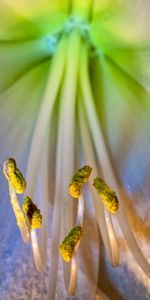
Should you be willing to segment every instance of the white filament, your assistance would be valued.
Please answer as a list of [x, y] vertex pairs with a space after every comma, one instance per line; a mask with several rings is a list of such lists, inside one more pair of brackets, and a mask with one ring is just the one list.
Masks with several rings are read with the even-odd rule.
[[[87, 115], [88, 122], [91, 130], [97, 155], [99, 160], [103, 175], [104, 179], [108, 182], [107, 177], [107, 161], [106, 152], [107, 154], [106, 148], [104, 144], [103, 137], [100, 129], [100, 125], [97, 119], [96, 110], [95, 112], [94, 105], [94, 101], [90, 85], [89, 77], [88, 72], [88, 60], [87, 52], [85, 48], [83, 48], [82, 58], [81, 65], [80, 73], [81, 93], [82, 91], [84, 105]], [[105, 212], [107, 215], [107, 219], [103, 215], [103, 219], [105, 218], [105, 222], [107, 229], [105, 228], [105, 233], [107, 230], [107, 239], [106, 241], [105, 234], [102, 234], [103, 239], [105, 240], [105, 245], [109, 255], [109, 257], [113, 266], [118, 266], [119, 262], [119, 250], [117, 238], [113, 227], [112, 218], [110, 213], [107, 213], [105, 208], [102, 210], [101, 208], [101, 215]], [[102, 233], [102, 228], [100, 228], [101, 232]], [[99, 204], [100, 206], [100, 200], [99, 202], [98, 206]], [[95, 202], [96, 206], [97, 208], [97, 204]], [[85, 146], [88, 148], [88, 145]], [[98, 174], [99, 173], [95, 174], [97, 176]], [[102, 224], [105, 226], [104, 223]], [[109, 243], [108, 241], [109, 238]]]
[[[51, 272], [50, 277], [48, 299], [55, 299], [56, 282], [58, 266], [58, 256], [59, 242], [70, 229], [73, 225], [73, 205], [72, 201], [68, 198], [67, 194], [67, 190], [68, 184], [72, 175], [74, 167], [74, 128], [75, 122], [74, 115], [75, 111], [76, 89], [77, 76], [79, 56], [80, 42], [80, 35], [75, 31], [69, 36], [68, 41], [68, 45], [66, 55], [67, 59], [66, 64], [65, 75], [61, 93], [60, 96], [60, 115], [59, 119], [58, 140], [57, 150], [56, 165], [56, 181], [55, 188], [56, 186], [54, 206], [53, 220], [52, 233], [51, 262]], [[64, 263], [64, 276], [66, 288], [68, 289], [69, 281], [70, 268], [70, 264]]]
[[[47, 84], [43, 98], [42, 103], [36, 124], [33, 136], [32, 143], [29, 156], [27, 174], [27, 188], [26, 192], [33, 200], [34, 196], [36, 179], [37, 179], [38, 169], [40, 165], [41, 161], [41, 157], [43, 149], [43, 145], [45, 144], [46, 135], [52, 114], [53, 109], [62, 79], [63, 74], [64, 70], [64, 62], [66, 42], [63, 38], [58, 47], [58, 49], [53, 59], [50, 71], [48, 78]], [[34, 231], [33, 238], [31, 238], [32, 243], [35, 242], [32, 246], [33, 250], [34, 258], [38, 271], [39, 270], [43, 269], [43, 262], [41, 262], [45, 255], [45, 250], [43, 246], [41, 254], [38, 243], [38, 239], [36, 235], [36, 231]], [[49, 216], [45, 215], [45, 223], [48, 223], [47, 217]], [[45, 245], [47, 242], [45, 239]]]
[[[15, 214], [18, 227], [19, 227], [22, 238], [25, 243], [29, 243], [30, 241], [30, 232], [29, 225], [25, 216], [20, 206], [18, 198], [14, 188], [13, 187], [11, 183], [12, 182], [9, 182], [9, 186], [10, 200], [14, 213]], [[20, 217], [23, 219], [22, 223], [19, 219], [18, 221], [18, 217]]]
[[41, 208], [40, 206], [42, 217], [42, 226], [40, 230], [40, 244], [42, 259], [44, 266], [46, 265], [47, 255], [47, 246], [48, 228], [48, 218], [49, 200], [49, 179], [48, 175], [49, 161], [49, 154], [50, 156], [49, 149], [49, 140], [47, 140], [44, 151], [42, 159], [41, 174], [41, 197], [42, 195]]
[[78, 266], [76, 258], [76, 256], [74, 255], [71, 260], [71, 268], [70, 279], [68, 291], [69, 295], [73, 296], [76, 292], [77, 284], [77, 272]]
[[31, 229], [31, 241], [33, 254], [35, 265], [36, 267], [39, 272], [43, 272], [44, 270], [45, 265], [44, 265], [41, 254], [39, 245], [38, 241], [37, 232], [36, 234], [36, 229]]
[[78, 225], [83, 226], [84, 209], [84, 204], [85, 202], [83, 193], [82, 193], [79, 198], [78, 201], [78, 210], [77, 215], [76, 226]]
[[46, 135], [48, 128], [49, 123], [51, 118], [53, 109], [63, 76], [64, 68], [65, 63], [64, 62], [66, 47], [66, 43], [65, 39], [62, 39], [58, 46], [56, 53], [53, 58], [50, 70], [48, 77], [47, 83], [39, 113], [35, 128], [33, 135], [32, 142], [30, 150], [28, 162], [27, 176], [27, 192], [31, 198], [33, 197], [35, 188], [35, 182], [37, 178], [38, 171], [41, 160], [41, 155], [43, 151], [43, 146], [45, 143]]
[[48, 226], [48, 197], [49, 199], [48, 190], [48, 149], [48, 141], [47, 141], [45, 146], [45, 150], [42, 158], [41, 175], [41, 189], [42, 199], [41, 203], [42, 223], [42, 227], [40, 231], [40, 243], [39, 245], [36, 229], [31, 229], [31, 238], [32, 248], [35, 265], [37, 269], [39, 272], [43, 272], [45, 268], [47, 256], [47, 246]]
[[[70, 280], [69, 285], [68, 292], [70, 295], [74, 295], [76, 291], [77, 285], [77, 273], [78, 265], [76, 257], [76, 254], [80, 245], [80, 240], [75, 247], [75, 252], [71, 260], [71, 267]], [[84, 197], [82, 192], [78, 200], [78, 208], [77, 213], [76, 226], [80, 226], [83, 227], [84, 209], [84, 204], [85, 202]]]
[[[81, 103], [80, 101], [79, 112], [79, 118], [80, 130], [81, 138], [83, 146], [85, 159], [87, 164], [89, 161], [92, 166], [92, 173], [93, 177], [97, 177], [98, 171], [97, 165], [95, 159], [94, 153], [90, 136], [85, 117], [82, 107]], [[91, 193], [93, 198], [95, 210], [99, 227], [104, 244], [110, 260], [111, 261], [113, 265], [114, 263], [112, 260], [112, 251], [110, 243], [110, 237], [109, 239], [108, 229], [104, 212], [104, 207], [101, 201], [100, 200], [98, 195], [94, 188], [92, 186], [91, 191]], [[90, 185], [91, 187], [93, 183], [93, 180], [89, 179]]]

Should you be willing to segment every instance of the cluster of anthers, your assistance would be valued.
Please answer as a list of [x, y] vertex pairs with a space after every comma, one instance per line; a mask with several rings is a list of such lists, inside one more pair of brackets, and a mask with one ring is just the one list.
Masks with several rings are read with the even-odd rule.
[[[41, 255], [35, 230], [41, 228], [42, 224], [42, 216], [40, 211], [29, 196], [24, 196], [22, 203], [22, 207], [21, 207], [18, 199], [17, 194], [21, 194], [25, 192], [26, 186], [26, 182], [22, 174], [18, 168], [14, 159], [10, 158], [4, 162], [3, 171], [5, 176], [8, 181], [10, 200], [16, 219], [19, 228], [24, 242], [31, 242], [33, 251], [34, 260], [38, 271], [43, 271]], [[76, 256], [80, 243], [83, 231], [84, 209], [84, 195], [83, 186], [88, 180], [92, 170], [91, 166], [83, 166], [82, 168], [78, 169], [72, 178], [68, 188], [68, 192], [73, 198], [78, 199], [78, 206], [76, 224], [65, 238], [59, 248], [61, 254], [63, 258], [66, 262], [71, 262], [71, 267], [70, 280], [68, 290], [69, 295], [75, 295], [77, 284], [77, 261]], [[110, 213], [116, 213], [119, 207], [119, 203], [115, 192], [106, 184], [102, 178], [96, 177], [93, 182], [93, 184], [105, 206]]]
[[[77, 214], [76, 225], [69, 233], [65, 238], [60, 247], [60, 252], [64, 260], [68, 262], [71, 261], [71, 268], [70, 281], [68, 291], [71, 295], [75, 294], [77, 283], [77, 262], [76, 257], [77, 251], [79, 247], [82, 234], [83, 230], [84, 210], [84, 195], [83, 186], [88, 180], [92, 170], [91, 166], [85, 166], [80, 169], [78, 169], [72, 178], [68, 190], [69, 193], [73, 198], [78, 199], [78, 207]], [[108, 210], [112, 213], [116, 213], [119, 207], [119, 203], [115, 192], [106, 184], [102, 178], [96, 177], [93, 182], [93, 185], [97, 191], [101, 199]]]
[[29, 196], [25, 196], [23, 199], [22, 204], [22, 208], [20, 205], [17, 194], [22, 194], [25, 192], [26, 186], [26, 182], [22, 174], [18, 168], [17, 167], [15, 160], [11, 158], [10, 158], [4, 162], [3, 169], [4, 174], [8, 182], [10, 201], [16, 218], [17, 224], [20, 230], [21, 235], [23, 239], [23, 241], [27, 243], [31, 241], [32, 244], [33, 254], [36, 266], [38, 271], [41, 271], [41, 265], [40, 252], [37, 237], [35, 231], [37, 229], [41, 228], [42, 224], [42, 216], [39, 209], [37, 207], [32, 201], [32, 200]]

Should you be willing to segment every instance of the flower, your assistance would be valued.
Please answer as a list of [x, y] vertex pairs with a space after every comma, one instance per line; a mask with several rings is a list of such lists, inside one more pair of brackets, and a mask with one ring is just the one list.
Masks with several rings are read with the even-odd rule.
[[[119, 293], [126, 299], [140, 299], [140, 290], [138, 296], [130, 284], [131, 277], [136, 287], [141, 282], [142, 296], [148, 297], [148, 280], [136, 264], [132, 265], [129, 250], [125, 250], [121, 234], [118, 228], [119, 223], [125, 239], [138, 264], [146, 274], [150, 274], [148, 263], [139, 249], [128, 222], [123, 199], [126, 198], [125, 206], [133, 205], [127, 211], [133, 225], [139, 224], [136, 214], [141, 218], [143, 227], [148, 226], [146, 222], [146, 211], [149, 207], [148, 201], [150, 192], [148, 185], [150, 174], [149, 143], [150, 91], [150, 59], [149, 0], [134, 1], [116, 0], [98, 1], [67, 0], [47, 1], [2, 0], [0, 6], [0, 80], [1, 162], [13, 156], [19, 161], [26, 172], [27, 186], [27, 195], [33, 199], [37, 197], [43, 217], [43, 225], [40, 238], [42, 258], [45, 263], [47, 244], [49, 267], [46, 277], [48, 281], [48, 298], [53, 300], [57, 294], [58, 299], [65, 299], [66, 293], [62, 279], [63, 277], [67, 286], [70, 266], [59, 260], [59, 243], [74, 225], [75, 205], [69, 198], [67, 191], [68, 184], [76, 166], [90, 164], [93, 169], [93, 177], [102, 176], [118, 195], [120, 208], [115, 219], [106, 211], [93, 190], [86, 192], [87, 196], [85, 222], [85, 233], [81, 247], [79, 270], [78, 295], [79, 299], [93, 299], [102, 293], [100, 288], [111, 298], [117, 299]], [[35, 276], [27, 254], [30, 250], [26, 247], [20, 256], [20, 242], [14, 227], [10, 224], [13, 219], [6, 203], [2, 205], [0, 220], [7, 211], [10, 223], [3, 219], [3, 227], [7, 229], [1, 235], [2, 244], [1, 248], [2, 268], [7, 275], [7, 279], [3, 284], [2, 296], [6, 299], [6, 287], [13, 285], [14, 300], [18, 298], [16, 279], [22, 280], [22, 285], [31, 284], [34, 275], [35, 293], [29, 288], [31, 295], [24, 286], [19, 294], [28, 293], [26, 300], [34, 296], [36, 300], [43, 292], [43, 275]], [[123, 274], [119, 282], [120, 269], [110, 270], [110, 262], [116, 267], [119, 263], [118, 238], [121, 242], [124, 264], [130, 271]], [[108, 258], [101, 260], [103, 246], [99, 247], [100, 242], [99, 229]], [[141, 247], [148, 258], [146, 242], [149, 236], [142, 237]], [[106, 284], [110, 282], [115, 284], [116, 293]], [[99, 271], [99, 261], [105, 275], [101, 283], [101, 268]], [[17, 270], [17, 278], [12, 280], [14, 266]], [[1, 198], [6, 199], [5, 188]], [[47, 232], [50, 226], [49, 241]], [[18, 264], [22, 260], [22, 267]]]

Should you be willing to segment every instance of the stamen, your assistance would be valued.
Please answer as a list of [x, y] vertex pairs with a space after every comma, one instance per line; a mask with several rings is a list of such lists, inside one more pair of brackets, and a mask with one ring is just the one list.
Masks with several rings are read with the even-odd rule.
[[10, 158], [8, 160], [4, 162], [3, 169], [4, 174], [8, 182], [9, 189], [10, 201], [11, 204], [16, 218], [17, 224], [20, 230], [20, 232], [24, 242], [28, 243], [30, 240], [30, 234], [29, 225], [27, 220], [20, 206], [17, 195], [16, 193], [21, 192], [21, 194], [24, 190], [26, 185], [25, 182], [24, 178], [20, 171], [16, 168], [16, 163], [14, 159]]
[[[104, 147], [103, 138], [99, 122], [97, 119], [97, 116], [94, 105], [94, 101], [90, 84], [89, 76], [88, 71], [88, 54], [86, 48], [83, 48], [83, 54], [81, 62], [80, 77], [81, 90], [83, 98], [82, 98], [84, 103], [84, 107], [87, 115], [87, 118], [94, 141], [95, 149], [99, 160], [103, 175], [104, 176], [106, 175], [107, 171], [106, 148]], [[118, 242], [113, 225], [111, 213], [107, 213], [107, 218], [105, 218], [105, 209], [101, 203], [98, 203], [98, 198], [93, 188], [91, 191], [93, 195], [93, 199], [98, 222], [102, 237], [107, 251], [112, 265], [115, 266], [119, 265], [119, 251]], [[94, 167], [96, 176], [98, 174], [97, 165], [95, 160], [95, 156], [92, 147], [92, 143], [89, 132], [82, 106], [80, 101], [80, 106], [81, 106], [79, 111], [81, 115], [79, 118], [83, 144], [86, 158], [91, 162]]]
[[74, 198], [79, 198], [81, 194], [81, 189], [82, 191], [83, 184], [87, 182], [92, 170], [92, 168], [88, 166], [84, 166], [83, 168], [77, 170], [77, 171], [72, 178], [70, 184], [69, 183], [69, 187], [68, 191], [70, 195]]
[[103, 201], [103, 202], [108, 210], [112, 213], [116, 213], [119, 207], [119, 203], [115, 192], [106, 184], [102, 178], [101, 178], [98, 177], [94, 179], [94, 183], [93, 184], [100, 196]]
[[[68, 292], [70, 295], [74, 295], [76, 293], [77, 283], [77, 276], [78, 264], [76, 259], [76, 255], [78, 248], [80, 244], [80, 241], [79, 241], [76, 247], [76, 250], [73, 256], [72, 255], [71, 264], [70, 281], [69, 283]], [[82, 228], [83, 227], [84, 209], [84, 197], [82, 192], [78, 200], [78, 209], [77, 214], [76, 225]]]
[[[70, 295], [74, 295], [76, 290], [77, 282], [77, 263], [75, 255], [79, 246], [82, 233], [83, 222], [84, 210], [84, 200], [83, 193], [81, 193], [81, 190], [83, 185], [88, 179], [90, 175], [92, 168], [88, 166], [85, 166], [80, 169], [78, 169], [72, 178], [69, 187], [69, 193], [74, 196], [78, 193], [79, 197], [78, 206], [78, 210], [76, 223], [76, 227], [72, 229], [68, 236], [64, 239], [63, 243], [60, 246], [60, 252], [64, 260], [68, 262], [71, 261], [71, 265], [70, 280], [69, 284], [68, 291]], [[72, 186], [74, 186], [74, 183], [77, 188], [77, 191], [75, 195], [74, 187], [72, 190]]]
[[80, 240], [82, 235], [82, 228], [81, 226], [77, 226], [73, 228], [68, 235], [64, 240], [60, 246], [60, 252], [64, 260], [68, 262], [71, 260], [76, 251], [77, 244]]
[[[65, 66], [65, 72], [64, 79], [60, 95], [60, 109], [59, 120], [58, 137], [57, 146], [56, 169], [56, 176], [54, 208], [53, 216], [52, 235], [52, 243], [50, 259], [51, 261], [51, 271], [49, 285], [49, 291], [47, 299], [54, 299], [55, 297], [58, 264], [60, 235], [63, 237], [67, 230], [73, 226], [73, 205], [71, 201], [67, 202], [67, 188], [68, 182], [73, 171], [74, 165], [74, 136], [75, 114], [75, 106], [76, 96], [77, 80], [79, 61], [79, 57], [81, 41], [80, 35], [75, 31], [68, 36], [67, 45], [67, 52], [65, 52], [66, 57], [64, 58]], [[63, 264], [64, 274], [64, 279], [66, 288], [68, 289], [68, 282], [70, 271], [70, 265], [65, 263]], [[65, 207], [65, 210], [62, 208]]]
[[[79, 198], [78, 203], [78, 208], [76, 224], [77, 226], [76, 228], [80, 227], [81, 228], [83, 227], [84, 207], [84, 197], [82, 192], [81, 191], [83, 184], [87, 182], [89, 177], [91, 173], [92, 168], [89, 166], [85, 166], [80, 169], [77, 170], [77, 171], [72, 178], [71, 182], [69, 186], [69, 193], [74, 197], [78, 195]], [[76, 291], [77, 283], [77, 271], [78, 267], [75, 254], [72, 253], [71, 258], [70, 256], [69, 262], [71, 259], [71, 267], [70, 280], [69, 285], [68, 292], [70, 295], [74, 295]], [[78, 248], [80, 243], [78, 241], [78, 247], [76, 247], [76, 253]], [[75, 186], [75, 190], [74, 188]]]
[[7, 180], [10, 181], [11, 181], [12, 186], [13, 186], [16, 193], [18, 194], [22, 194], [25, 190], [26, 186], [26, 182], [22, 174], [18, 168], [17, 170], [17, 166], [15, 160], [11, 158], [8, 159], [8, 160], [4, 162], [3, 169], [4, 174]]
[[[99, 201], [97, 192], [93, 187], [91, 190], [91, 194], [93, 199], [97, 220], [101, 234], [107, 253], [112, 265], [114, 266], [118, 266], [119, 262], [119, 251], [117, 239], [114, 230], [112, 222], [110, 216], [109, 212], [106, 219], [105, 216], [105, 209], [101, 201]], [[93, 170], [93, 174], [95, 177], [98, 173], [98, 170], [95, 158], [91, 140], [85, 119], [84, 113], [82, 108], [80, 104], [80, 119], [79, 117], [80, 123], [80, 127], [81, 137], [83, 145], [84, 150], [84, 154], [86, 161], [90, 161], [92, 165]], [[92, 182], [90, 179], [90, 181], [92, 187]]]
[[[26, 183], [24, 178], [20, 171], [17, 168], [15, 160], [11, 158], [8, 159], [8, 160], [4, 162], [3, 169], [4, 174], [6, 178], [8, 181], [9, 186], [10, 200], [15, 216], [16, 216], [17, 224], [20, 230], [22, 237], [25, 242], [29, 242], [30, 240], [30, 233], [31, 235], [31, 240], [33, 252], [33, 254], [36, 266], [38, 271], [43, 271], [44, 266], [42, 262], [41, 255], [38, 243], [36, 232], [34, 229], [37, 229], [41, 227], [42, 223], [42, 217], [40, 213], [40, 211], [28, 196], [24, 197], [22, 205], [23, 211], [22, 210], [19, 203], [16, 193], [23, 193], [24, 190], [26, 186]], [[24, 214], [25, 212], [26, 216]]]
[[[40, 168], [41, 157], [43, 150], [43, 146], [45, 142], [46, 136], [48, 132], [48, 126], [51, 125], [50, 122], [54, 107], [63, 77], [65, 64], [66, 48], [67, 44], [66, 43], [66, 38], [62, 38], [59, 44], [56, 52], [53, 58], [48, 76], [47, 84], [45, 89], [40, 110], [33, 135], [32, 142], [29, 155], [27, 173], [27, 183], [28, 185], [27, 192], [32, 198], [34, 195], [35, 187], [39, 166]], [[38, 238], [36, 235], [36, 231], [34, 231], [34, 234], [31, 234], [31, 238], [34, 237], [34, 243], [32, 243], [33, 250], [34, 249], [39, 249], [33, 245], [37, 245]], [[37, 258], [37, 265], [41, 270], [39, 262], [38, 257], [44, 257], [42, 248], [42, 256], [36, 252], [34, 256], [35, 262]], [[44, 261], [43, 259], [41, 265], [44, 266]], [[54, 287], [54, 284], [51, 286]]]

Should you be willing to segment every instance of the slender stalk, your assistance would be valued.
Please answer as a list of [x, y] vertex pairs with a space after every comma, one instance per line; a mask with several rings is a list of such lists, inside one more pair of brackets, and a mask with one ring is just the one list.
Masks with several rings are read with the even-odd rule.
[[[63, 76], [64, 68], [65, 63], [64, 63], [66, 44], [66, 40], [64, 37], [61, 41], [56, 53], [54, 56], [51, 66], [50, 72], [48, 77], [47, 84], [44, 95], [38, 118], [36, 124], [34, 132], [31, 146], [29, 156], [27, 174], [27, 187], [26, 192], [32, 199], [34, 198], [35, 184], [37, 177], [38, 171], [39, 165], [40, 167], [42, 153], [48, 127], [52, 114], [53, 109]], [[40, 253], [40, 249], [37, 248], [38, 243], [38, 239], [36, 235], [36, 231], [35, 230], [31, 237], [33, 252], [37, 267], [40, 271], [43, 267], [42, 256], [44, 259], [44, 248], [42, 249], [42, 253]]]
[[[104, 178], [108, 183], [116, 192], [118, 196], [120, 202], [120, 206], [117, 215], [118, 220], [128, 245], [135, 259], [144, 272], [150, 277], [150, 267], [148, 263], [142, 253], [138, 245], [132, 232], [129, 224], [127, 219], [125, 211], [121, 193], [110, 162], [105, 143], [103, 137], [99, 121], [96, 112], [93, 98], [91, 90], [90, 83], [88, 76], [88, 70], [87, 72], [88, 64], [87, 55], [83, 49], [82, 61], [82, 65], [81, 70], [82, 70], [80, 78], [81, 82], [82, 92], [84, 96], [83, 98], [86, 112], [89, 124], [97, 154], [100, 162], [102, 171]], [[113, 248], [114, 247], [114, 243], [116, 239], [115, 236], [111, 242]], [[117, 245], [115, 247], [117, 250]]]
[[46, 265], [47, 255], [47, 248], [48, 230], [48, 217], [49, 199], [49, 180], [48, 176], [49, 158], [50, 154], [49, 147], [49, 140], [47, 140], [46, 143], [43, 156], [42, 158], [41, 175], [41, 196], [42, 194], [41, 208], [40, 206], [42, 217], [42, 226], [40, 232], [40, 245], [43, 263], [45, 265]]
[[32, 142], [29, 155], [28, 163], [27, 176], [26, 175], [27, 181], [27, 194], [33, 198], [35, 186], [35, 182], [37, 177], [38, 169], [40, 164], [42, 151], [43, 151], [43, 147], [45, 140], [49, 122], [51, 118], [52, 112], [55, 102], [60, 86], [62, 79], [64, 70], [64, 66], [66, 46], [66, 40], [67, 39], [63, 38], [60, 43], [52, 61], [50, 71], [48, 77], [46, 88], [44, 93], [43, 98], [38, 117], [33, 135]]
[[84, 209], [84, 204], [85, 202], [83, 193], [82, 193], [79, 198], [78, 201], [78, 209], [77, 213], [76, 226], [79, 225], [83, 226]]
[[[96, 177], [98, 173], [97, 166], [91, 140], [85, 117], [85, 115], [82, 106], [82, 100], [80, 96], [79, 98], [79, 107], [78, 111], [79, 117], [78, 115], [79, 123], [79, 133], [82, 141], [81, 146], [83, 149], [83, 157], [85, 161], [85, 165], [86, 164], [90, 163], [92, 167], [92, 177]], [[111, 251], [110, 246], [109, 237], [107, 229], [106, 222], [104, 214], [104, 208], [101, 202], [99, 199], [95, 189], [91, 188], [91, 194], [93, 199], [96, 217], [96, 219], [98, 223], [98, 225], [106, 250], [108, 254], [111, 261]], [[99, 267], [98, 256], [97, 258], [97, 262], [94, 269], [93, 279], [95, 279], [93, 284], [92, 293], [93, 300], [94, 298], [94, 294], [96, 298], [97, 284], [97, 283], [99, 271]], [[89, 180], [90, 184], [90, 188], [93, 184], [93, 180], [90, 176]], [[91, 280], [90, 277], [89, 280]], [[86, 201], [88, 200], [87, 198]]]
[[[86, 49], [83, 49], [81, 65], [80, 74], [81, 89], [82, 91], [83, 99], [87, 116], [92, 134], [94, 141], [96, 152], [101, 165], [103, 176], [106, 180], [107, 181], [106, 177], [107, 171], [106, 151], [106, 147], [105, 147], [102, 134], [100, 130], [100, 126], [98, 122], [96, 113], [94, 109], [94, 105], [93, 103], [94, 101], [90, 86], [90, 83], [88, 73], [88, 59], [87, 54], [88, 56]], [[119, 265], [119, 250], [117, 238], [113, 227], [112, 218], [110, 213], [106, 211], [106, 209], [104, 206], [104, 211], [106, 216], [105, 219], [105, 223], [106, 223], [109, 240], [109, 245], [107, 242], [107, 248], [111, 262], [114, 267]], [[106, 239], [105, 242], [106, 244]]]
[[[76, 254], [80, 244], [80, 240], [77, 245], [75, 250], [75, 254], [73, 256], [71, 260], [71, 267], [70, 280], [69, 285], [68, 292], [70, 295], [74, 295], [76, 291], [77, 285], [77, 274], [78, 266], [76, 256]], [[79, 225], [83, 227], [84, 209], [84, 205], [85, 201], [84, 198], [83, 193], [82, 193], [78, 200], [78, 208], [77, 213], [76, 226]]]
[[76, 255], [74, 255], [71, 260], [71, 268], [70, 279], [68, 291], [69, 295], [73, 296], [74, 295], [75, 295], [77, 287], [77, 276], [78, 266], [76, 258]]
[[36, 234], [36, 229], [31, 229], [31, 238], [32, 248], [34, 260], [36, 267], [39, 272], [43, 272], [44, 270], [44, 263], [42, 258], [40, 249], [38, 241], [37, 232]]
[[41, 203], [42, 223], [42, 227], [40, 231], [40, 244], [39, 244], [36, 230], [35, 229], [31, 229], [31, 239], [33, 254], [36, 267], [39, 272], [43, 272], [46, 264], [47, 254], [47, 248], [48, 228], [48, 158], [49, 152], [48, 141], [46, 141], [45, 150], [42, 158], [41, 173], [41, 185], [42, 199]]
[[[74, 119], [76, 92], [76, 84], [78, 65], [79, 58], [80, 40], [80, 35], [76, 32], [72, 32], [68, 38], [67, 57], [66, 67], [64, 80], [62, 89], [60, 97], [60, 115], [59, 119], [58, 140], [57, 150], [56, 165], [56, 186], [54, 206], [52, 233], [51, 261], [51, 271], [49, 288], [48, 299], [55, 299], [56, 281], [58, 266], [58, 254], [60, 234], [62, 238], [70, 229], [73, 225], [73, 205], [71, 200], [68, 200], [67, 190], [69, 182], [73, 172], [74, 164]], [[68, 289], [69, 282], [70, 266], [69, 264], [64, 265], [64, 272], [66, 287]]]
[[[74, 134], [75, 122], [75, 108], [76, 100], [77, 80], [79, 65], [79, 56], [80, 52], [81, 42], [80, 34], [76, 31], [71, 33], [70, 42], [68, 46], [68, 56], [66, 70], [66, 74], [63, 88], [61, 97], [62, 105], [61, 110], [63, 121], [63, 146], [62, 157], [63, 167], [62, 165], [63, 170], [62, 174], [63, 178], [63, 194], [64, 196], [62, 200], [63, 202], [63, 207], [65, 207], [65, 210], [62, 209], [62, 220], [61, 227], [62, 229], [61, 234], [62, 238], [73, 226], [73, 204], [72, 200], [68, 199], [67, 191], [68, 189], [68, 184], [73, 173], [74, 169], [74, 150], [75, 146], [74, 141], [75, 132]], [[64, 261], [63, 265], [64, 269], [65, 285], [68, 290], [69, 279], [70, 275], [70, 264], [66, 264]]]
[[[118, 262], [118, 254], [117, 252], [117, 257], [112, 257], [112, 250], [110, 242], [110, 237], [108, 231], [111, 228], [108, 228], [105, 216], [104, 207], [97, 194], [94, 188], [91, 188], [92, 197], [94, 202], [95, 211], [99, 227], [104, 244], [110, 260], [113, 266], [114, 265]], [[79, 119], [80, 131], [84, 152], [84, 154], [87, 164], [89, 161], [92, 166], [93, 171], [92, 172], [93, 177], [97, 177], [98, 171], [97, 165], [95, 159], [94, 153], [90, 136], [84, 113], [81, 102], [80, 100], [79, 113]], [[90, 178], [89, 180], [92, 187], [93, 182]]]
[[55, 177], [55, 189], [54, 204], [53, 211], [52, 232], [51, 242], [50, 257], [50, 265], [51, 267], [49, 277], [48, 295], [46, 299], [49, 300], [49, 299], [53, 299], [55, 300], [56, 284], [57, 279], [58, 263], [58, 258], [59, 252], [58, 254], [59, 242], [60, 234], [61, 220], [62, 200], [62, 192], [61, 194], [62, 188], [62, 144], [63, 140], [62, 129], [63, 124], [59, 121], [58, 129], [57, 148], [56, 158]]
[[9, 183], [9, 187], [10, 201], [16, 218], [17, 224], [20, 230], [20, 232], [24, 242], [27, 243], [31, 242], [30, 241], [30, 234], [29, 225], [25, 216], [20, 206], [17, 195], [14, 188], [13, 187], [10, 181]]

